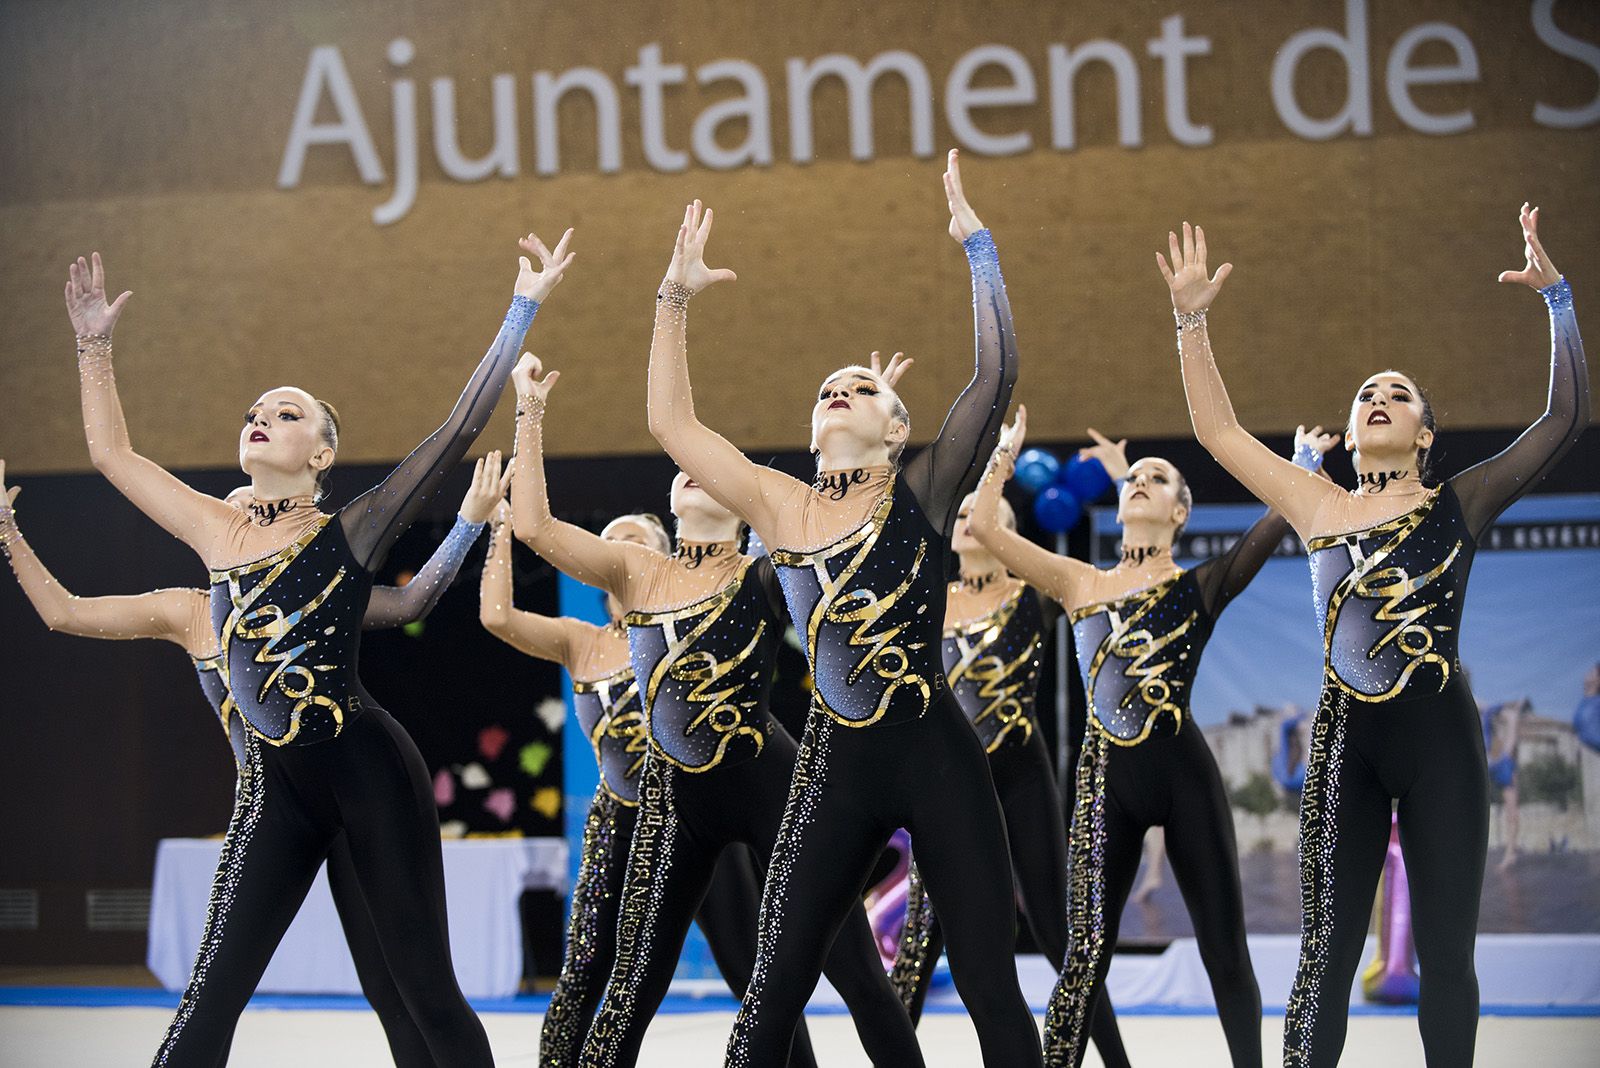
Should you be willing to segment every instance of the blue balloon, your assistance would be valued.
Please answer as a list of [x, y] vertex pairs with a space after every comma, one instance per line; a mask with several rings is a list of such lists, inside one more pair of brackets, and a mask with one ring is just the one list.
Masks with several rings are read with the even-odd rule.
[[1056, 457], [1047, 451], [1036, 448], [1028, 448], [1021, 453], [1016, 462], [1014, 477], [1015, 481], [1030, 493], [1035, 493], [1052, 483], [1057, 478], [1060, 468], [1060, 464]]
[[1075, 454], [1066, 463], [1058, 479], [1080, 501], [1094, 501], [1111, 488], [1113, 481], [1103, 464], [1096, 457], [1081, 457]]
[[1052, 533], [1062, 533], [1074, 528], [1082, 514], [1080, 502], [1071, 492], [1057, 485], [1051, 485], [1038, 494], [1034, 502], [1034, 515], [1043, 528]]

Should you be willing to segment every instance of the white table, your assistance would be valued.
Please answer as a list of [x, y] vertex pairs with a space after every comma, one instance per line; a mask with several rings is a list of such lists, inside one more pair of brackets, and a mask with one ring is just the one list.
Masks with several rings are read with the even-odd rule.
[[[510, 997], [516, 993], [523, 971], [522, 935], [518, 899], [527, 888], [564, 892], [567, 881], [567, 843], [560, 837], [444, 841], [443, 848], [450, 939], [456, 975], [464, 994], [470, 998]], [[221, 839], [166, 839], [159, 842], [152, 893], [147, 966], [167, 990], [184, 989], [201, 939], [211, 884], [221, 846]], [[360, 994], [360, 987], [333, 903], [324, 866], [258, 985], [258, 992]]]

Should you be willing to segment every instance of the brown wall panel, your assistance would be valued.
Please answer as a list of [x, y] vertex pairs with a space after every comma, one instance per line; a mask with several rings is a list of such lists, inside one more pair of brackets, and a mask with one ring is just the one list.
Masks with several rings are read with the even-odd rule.
[[[967, 187], [1001, 247], [1025, 361], [1020, 390], [1042, 439], [1075, 438], [1086, 424], [1134, 437], [1177, 434], [1187, 426], [1164, 289], [1152, 261], [1167, 228], [1186, 218], [1206, 223], [1215, 253], [1237, 267], [1217, 307], [1213, 334], [1242, 419], [1262, 432], [1339, 419], [1360, 378], [1384, 365], [1404, 367], [1431, 387], [1446, 426], [1515, 426], [1542, 407], [1546, 337], [1538, 298], [1493, 280], [1520, 260], [1514, 212], [1524, 198], [1543, 205], [1546, 244], [1587, 305], [1589, 280], [1600, 278], [1600, 137], [1595, 124], [1556, 130], [1533, 120], [1535, 103], [1577, 109], [1600, 93], [1594, 70], [1538, 41], [1531, 3], [1366, 3], [1373, 132], [1314, 143], [1286, 129], [1268, 91], [1275, 52], [1292, 34], [1321, 25], [1343, 31], [1344, 3], [852, 4], [829, 0], [800, 9], [720, 3], [582, 5], [313, 3], [237, 4], [184, 0], [152, 4], [40, 3], [7, 6], [0, 49], [0, 396], [9, 401], [0, 451], [20, 473], [85, 469], [68, 329], [59, 298], [69, 257], [96, 247], [106, 253], [112, 286], [136, 291], [118, 335], [120, 379], [136, 445], [172, 466], [216, 466], [232, 455], [237, 414], [264, 388], [291, 381], [337, 403], [346, 419], [345, 462], [401, 456], [440, 419], [495, 330], [514, 276], [515, 235], [577, 225], [579, 260], [530, 334], [530, 347], [563, 372], [547, 440], [555, 454], [653, 451], [643, 420], [643, 373], [653, 296], [685, 198], [699, 195], [719, 210], [713, 261], [739, 270], [740, 281], [696, 300], [690, 338], [701, 417], [752, 450], [803, 447], [810, 396], [824, 373], [877, 347], [920, 357], [904, 391], [922, 441], [968, 374], [971, 334], [965, 265], [945, 233], [939, 152], [954, 142], [942, 95], [953, 63], [980, 44], [1014, 48], [1034, 74], [1038, 103], [983, 112], [987, 133], [1030, 132], [1033, 150], [999, 159], [968, 151]], [[279, 190], [276, 178], [312, 49], [337, 45], [386, 172], [394, 178], [390, 85], [409, 78], [419, 95], [422, 186], [408, 214], [387, 227], [371, 221], [392, 185], [363, 185], [345, 147], [310, 147], [300, 185]], [[732, 90], [693, 85], [695, 68], [718, 59], [747, 60], [766, 77], [776, 160], [769, 166], [661, 173], [641, 149], [640, 103], [623, 74], [653, 42], [690, 80], [665, 92], [667, 143], [686, 150], [695, 116]], [[784, 62], [840, 52], [865, 60], [892, 48], [915, 54], [931, 76], [934, 154], [915, 156], [905, 83], [886, 76], [874, 91], [874, 159], [851, 161], [846, 94], [836, 79], [815, 92], [815, 162], [792, 163]], [[1398, 119], [1385, 87], [1385, 63], [1400, 36], [1428, 20], [1457, 26], [1474, 47], [1481, 75], [1471, 84], [1415, 87], [1414, 100], [1432, 114], [1470, 108], [1475, 126], [1451, 137], [1420, 134]], [[519, 175], [464, 184], [447, 178], [433, 155], [429, 81], [454, 79], [464, 151], [477, 156], [491, 144], [490, 79], [503, 72], [514, 76]], [[536, 176], [533, 75], [594, 66], [618, 88], [622, 169], [598, 173], [592, 106], [578, 93], [562, 102], [559, 174]], [[1092, 63], [1076, 78], [1078, 148], [1051, 148], [1049, 46], [1119, 42], [1137, 64], [1141, 147], [1119, 146], [1110, 68]], [[1163, 119], [1162, 66], [1145, 48], [1174, 14], [1212, 50], [1187, 62], [1188, 116], [1214, 130], [1208, 147], [1178, 145]], [[1325, 50], [1302, 63], [1296, 93], [1313, 117], [1336, 113], [1345, 98], [1345, 66]], [[1600, 43], [1600, 7], [1558, 0], [1555, 21], [1572, 38]], [[416, 57], [400, 69], [385, 58], [390, 40], [412, 39]], [[1438, 42], [1419, 48], [1414, 64], [1451, 61]], [[503, 415], [487, 441], [509, 443]]]

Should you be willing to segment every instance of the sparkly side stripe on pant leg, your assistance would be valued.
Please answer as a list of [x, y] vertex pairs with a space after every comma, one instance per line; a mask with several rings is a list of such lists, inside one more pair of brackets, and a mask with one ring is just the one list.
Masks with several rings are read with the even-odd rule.
[[1334, 880], [1333, 854], [1336, 843], [1340, 778], [1348, 710], [1341, 690], [1326, 684], [1314, 719], [1299, 813], [1299, 853], [1302, 905], [1301, 944], [1296, 976], [1286, 1007], [1283, 1065], [1287, 1068], [1302, 1068], [1312, 1063], [1317, 1014], [1333, 936], [1335, 916], [1333, 906]]
[[616, 1064], [619, 1041], [627, 1032], [637, 1011], [637, 989], [652, 958], [652, 949], [664, 891], [672, 875], [668, 860], [673, 854], [679, 826], [673, 801], [674, 769], [651, 751], [640, 774], [638, 815], [627, 858], [628, 872], [617, 921], [616, 950], [610, 980], [582, 1048], [579, 1064], [586, 1068], [611, 1068]]
[[579, 871], [571, 904], [562, 967], [540, 1030], [539, 1068], [564, 1068], [572, 1064], [591, 1022], [588, 1014], [582, 1011], [583, 993], [605, 977], [594, 974], [602, 967], [609, 976], [610, 959], [596, 960], [596, 949], [603, 936], [600, 919], [607, 914], [608, 876], [613, 864], [626, 862], [616, 854], [628, 844], [616, 841], [618, 802], [603, 790], [597, 790], [586, 817]]
[[757, 954], [751, 981], [740, 1006], [729, 1041], [725, 1063], [728, 1068], [749, 1068], [751, 1030], [758, 1025], [762, 1005], [761, 998], [769, 973], [780, 964], [773, 959], [785, 907], [803, 908], [806, 904], [789, 899], [789, 885], [797, 848], [815, 817], [815, 812], [826, 778], [833, 724], [828, 714], [813, 707], [809, 715], [765, 884], [759, 912]]
[[905, 921], [890, 974], [890, 981], [909, 1014], [913, 1012], [919, 989], [931, 979], [933, 962], [928, 961], [935, 915], [918, 868], [913, 861], [908, 871]]
[[193, 1014], [218, 951], [226, 935], [232, 902], [239, 884], [251, 841], [262, 813], [265, 791], [262, 746], [258, 739], [246, 732], [246, 762], [239, 770], [234, 808], [222, 845], [209, 899], [200, 945], [192, 972], [179, 1006], [153, 1062], [153, 1068], [166, 1065], [174, 1047]]
[[1105, 847], [1105, 784], [1109, 745], [1104, 736], [1091, 725], [1077, 767], [1072, 820], [1068, 838], [1069, 869], [1068, 946], [1063, 968], [1047, 1006], [1043, 1050], [1047, 1068], [1070, 1068], [1081, 1062], [1088, 1033], [1089, 1004], [1104, 947], [1105, 915], [1104, 851]]

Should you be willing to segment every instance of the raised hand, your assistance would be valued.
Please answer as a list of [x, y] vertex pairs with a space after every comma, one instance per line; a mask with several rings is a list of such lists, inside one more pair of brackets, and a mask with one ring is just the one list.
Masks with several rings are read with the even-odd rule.
[[1296, 430], [1294, 441], [1294, 449], [1297, 454], [1302, 446], [1312, 449], [1318, 454], [1325, 455], [1340, 441], [1341, 435], [1336, 433], [1326, 433], [1320, 424], [1308, 430], [1301, 424]]
[[564, 272], [575, 258], [575, 253], [567, 252], [574, 230], [568, 227], [553, 251], [549, 250], [537, 236], [531, 232], [518, 242], [520, 248], [539, 259], [541, 267], [536, 272], [527, 256], [519, 257], [519, 272], [514, 288], [515, 294], [542, 304], [564, 276]]
[[94, 252], [88, 261], [80, 257], [69, 266], [69, 278], [65, 291], [66, 304], [75, 333], [79, 335], [94, 334], [110, 336], [126, 303], [132, 295], [131, 291], [125, 291], [111, 303], [107, 303], [102, 261], [99, 252]]
[[1099, 460], [1111, 479], [1118, 480], [1125, 478], [1130, 466], [1126, 457], [1127, 438], [1113, 442], [1092, 427], [1086, 430], [1096, 444], [1078, 450], [1078, 457], [1083, 458], [1093, 458]]
[[984, 227], [969, 204], [962, 187], [959, 165], [959, 149], [950, 149], [947, 158], [947, 169], [942, 176], [951, 218], [949, 232], [957, 242], [961, 242]]
[[1157, 264], [1170, 289], [1174, 309], [1179, 312], [1195, 312], [1208, 308], [1224, 281], [1231, 273], [1232, 263], [1225, 263], [1218, 268], [1214, 276], [1209, 276], [1207, 270], [1207, 251], [1204, 230], [1184, 222], [1182, 226], [1183, 235], [1181, 245], [1177, 234], [1169, 231], [1170, 268], [1167, 260], [1160, 252], [1156, 253]]
[[693, 292], [698, 292], [717, 282], [737, 280], [733, 270], [707, 268], [704, 259], [705, 248], [713, 223], [713, 211], [696, 200], [686, 206], [684, 218], [678, 232], [673, 255], [664, 279], [685, 286]]
[[891, 358], [886, 368], [882, 367], [880, 361], [880, 351], [873, 351], [870, 355], [870, 367], [873, 373], [879, 377], [892, 389], [896, 388], [897, 384], [914, 363], [914, 359], [906, 357], [902, 352], [896, 352]]
[[1539, 207], [1532, 208], [1525, 202], [1520, 209], [1519, 216], [1525, 247], [1526, 262], [1522, 270], [1500, 272], [1498, 282], [1522, 283], [1538, 290], [1554, 284], [1561, 279], [1560, 272], [1556, 270], [1544, 250], [1537, 234]]
[[497, 502], [490, 518], [492, 539], [499, 539], [509, 534], [512, 528], [512, 513], [511, 506], [508, 500], [502, 499]]
[[511, 472], [508, 466], [502, 472], [502, 453], [496, 449], [477, 461], [471, 483], [459, 510], [460, 516], [471, 523], [485, 523], [503, 501], [510, 484]]
[[1019, 405], [1012, 423], [1001, 428], [996, 455], [1007, 454], [1013, 463], [1022, 450], [1025, 438], [1027, 417], [1025, 405]]
[[7, 488], [5, 482], [5, 462], [0, 459], [0, 522], [11, 519], [14, 503], [20, 493], [21, 486]]
[[524, 352], [512, 372], [512, 380], [519, 400], [535, 400], [542, 404], [547, 398], [551, 389], [559, 377], [560, 371], [552, 371], [542, 376], [542, 362], [530, 352]]

